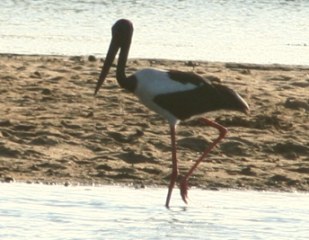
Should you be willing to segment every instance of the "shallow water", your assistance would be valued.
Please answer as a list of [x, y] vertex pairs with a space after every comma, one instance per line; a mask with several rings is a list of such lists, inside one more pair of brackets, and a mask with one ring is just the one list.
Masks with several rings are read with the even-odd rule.
[[171, 204], [171, 209], [167, 210], [164, 206], [166, 188], [156, 188], [136, 189], [127, 187], [107, 186], [77, 186], [71, 187], [16, 183], [11, 184], [0, 184], [0, 239], [155, 239], [308, 239], [309, 219], [309, 195], [304, 193], [286, 193], [239, 191], [210, 191], [195, 189], [191, 189], [189, 193], [191, 200], [188, 206], [181, 202], [178, 190], [175, 191]]
[[305, 0], [292, 1], [286, 0], [263, 1], [251, 0], [232, 0], [210, 1], [198, 0], [194, 1], [168, 0], [153, 1], [125, 0], [114, 1], [106, 0], [69, 0], [63, 1], [41, 0], [1, 0], [0, 5], [0, 53], [46, 54], [85, 55], [93, 54], [101, 56], [105, 55], [110, 39], [110, 28], [115, 21], [120, 18], [128, 18], [133, 21], [135, 28], [133, 43], [130, 54], [130, 58], [154, 58], [240, 62], [265, 63], [309, 64], [309, 1]]

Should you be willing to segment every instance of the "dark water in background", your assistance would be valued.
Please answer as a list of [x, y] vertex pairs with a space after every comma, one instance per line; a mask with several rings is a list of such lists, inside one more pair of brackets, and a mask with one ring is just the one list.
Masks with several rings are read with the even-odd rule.
[[309, 64], [309, 0], [278, 0], [268, 1], [246, 0], [186, 0], [156, 0], [152, 1], [134, 0], [67, 0], [63, 1], [43, 0], [1, 0], [0, 5], [0, 53], [45, 54], [76, 55], [87, 55], [92, 54], [100, 56], [105, 55], [110, 39], [110, 27], [118, 18], [127, 18], [133, 21], [135, 28], [133, 43], [130, 54], [130, 58], [154, 58], [241, 62], [264, 63]]
[[303, 240], [308, 239], [309, 215], [309, 195], [302, 193], [286, 193], [239, 191], [208, 191], [196, 189], [190, 189], [190, 203], [187, 207], [181, 202], [178, 188], [174, 193], [171, 204], [171, 209], [167, 210], [164, 205], [167, 188], [156, 188], [136, 189], [127, 187], [107, 186], [93, 187], [87, 186], [71, 187], [13, 183], [9, 184], [1, 183], [0, 188], [0, 240], [17, 239], [62, 239], [118, 239], [204, 239], [226, 239], [258, 239]]

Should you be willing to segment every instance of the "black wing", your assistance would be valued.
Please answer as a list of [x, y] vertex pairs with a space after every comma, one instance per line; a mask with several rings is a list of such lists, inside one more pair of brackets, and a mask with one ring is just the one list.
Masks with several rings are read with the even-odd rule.
[[197, 86], [196, 88], [189, 90], [178, 92], [162, 94], [155, 97], [154, 102], [171, 113], [180, 120], [184, 120], [196, 115], [202, 114], [207, 112], [224, 109], [245, 112], [248, 110], [248, 105], [234, 90], [222, 85], [213, 83], [193, 73], [187, 73], [176, 71], [172, 71], [168, 73], [172, 79], [184, 83], [191, 83]]

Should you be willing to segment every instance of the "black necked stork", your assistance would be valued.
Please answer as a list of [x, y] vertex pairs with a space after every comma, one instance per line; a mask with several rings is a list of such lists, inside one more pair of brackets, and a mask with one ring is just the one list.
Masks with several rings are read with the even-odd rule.
[[[179, 122], [204, 113], [217, 110], [231, 110], [248, 113], [249, 107], [243, 98], [233, 90], [220, 84], [213, 83], [194, 73], [171, 70], [143, 69], [130, 76], [126, 77], [125, 69], [132, 37], [133, 33], [133, 24], [128, 20], [124, 19], [120, 19], [112, 26], [112, 37], [108, 52], [95, 90], [95, 94], [97, 93], [105, 79], [116, 55], [120, 48], [116, 72], [116, 79], [121, 87], [135, 94], [144, 105], [164, 117], [169, 123], [171, 133], [172, 155], [172, 172], [165, 205], [168, 209], [173, 188], [177, 180], [179, 174], [178, 170], [176, 152], [176, 127]], [[188, 179], [199, 164], [207, 155], [225, 136], [227, 132], [226, 128], [215, 122], [202, 118], [201, 120], [209, 126], [216, 128], [219, 132], [219, 136], [210, 144], [184, 177], [180, 181], [180, 191], [183, 201], [187, 204]]]

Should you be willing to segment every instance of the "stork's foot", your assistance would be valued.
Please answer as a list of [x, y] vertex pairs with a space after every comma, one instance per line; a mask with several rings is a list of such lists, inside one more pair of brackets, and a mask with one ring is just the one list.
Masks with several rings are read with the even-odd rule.
[[187, 205], [188, 202], [188, 183], [186, 179], [183, 179], [180, 183], [180, 193], [183, 200]]

